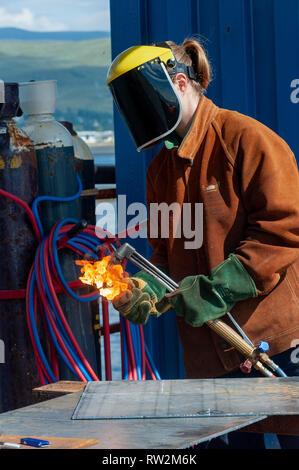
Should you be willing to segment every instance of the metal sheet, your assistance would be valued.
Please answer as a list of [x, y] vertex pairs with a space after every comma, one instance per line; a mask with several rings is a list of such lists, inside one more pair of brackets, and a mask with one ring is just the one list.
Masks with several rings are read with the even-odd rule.
[[248, 388], [248, 381], [241, 379], [174, 380], [164, 381], [130, 381], [90, 382], [86, 386], [79, 403], [72, 417], [73, 420], [80, 419], [90, 420], [101, 419], [156, 418], [203, 417], [211, 418], [219, 416], [226, 417], [234, 416], [277, 415], [299, 414], [299, 379], [293, 378], [270, 379], [266, 378], [252, 378]]
[[31, 406], [0, 414], [0, 428], [3, 434], [12, 435], [33, 435], [40, 436], [96, 439], [100, 441], [92, 448], [103, 449], [171, 449], [188, 448], [192, 446], [233, 431], [239, 430], [245, 426], [262, 420], [266, 417], [251, 416], [241, 417], [188, 418], [158, 419], [152, 419], [142, 420], [138, 419], [124, 420], [71, 420], [71, 417], [81, 395], [81, 391]]

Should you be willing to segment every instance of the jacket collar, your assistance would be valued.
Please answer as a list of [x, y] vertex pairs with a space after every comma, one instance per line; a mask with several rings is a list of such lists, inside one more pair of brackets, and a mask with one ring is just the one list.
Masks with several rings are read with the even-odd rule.
[[169, 147], [169, 142], [173, 142], [173, 147], [177, 147], [177, 155], [184, 159], [193, 160], [205, 136], [209, 126], [215, 115], [218, 109], [218, 108], [211, 100], [207, 98], [203, 95], [201, 98], [197, 108], [195, 112], [193, 120], [191, 125], [186, 135], [178, 147], [178, 143], [170, 139], [165, 144], [168, 149]]

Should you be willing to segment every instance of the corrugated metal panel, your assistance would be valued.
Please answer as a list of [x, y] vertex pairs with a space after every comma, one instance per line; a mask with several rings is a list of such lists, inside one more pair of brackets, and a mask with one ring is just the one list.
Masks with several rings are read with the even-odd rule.
[[[111, 10], [112, 58], [125, 49], [135, 44], [150, 44], [158, 41], [172, 40], [180, 44], [187, 36], [200, 35], [212, 64], [214, 77], [207, 94], [218, 106], [235, 110], [253, 117], [270, 127], [286, 140], [298, 158], [299, 152], [298, 124], [299, 120], [299, 0], [184, 0], [110, 0]], [[146, 168], [157, 149], [138, 154], [117, 111], [115, 116], [116, 150], [116, 173], [118, 194], [126, 194], [128, 203], [145, 200], [145, 178]], [[167, 314], [164, 318], [151, 322], [146, 329], [146, 335], [163, 378], [183, 377], [179, 343], [173, 339], [176, 329], [173, 316]], [[134, 246], [149, 257], [149, 249], [145, 240], [134, 241]]]

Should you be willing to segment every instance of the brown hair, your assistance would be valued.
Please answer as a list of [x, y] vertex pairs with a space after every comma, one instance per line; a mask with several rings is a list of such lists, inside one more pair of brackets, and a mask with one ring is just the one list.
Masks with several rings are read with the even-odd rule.
[[174, 54], [177, 61], [183, 63], [188, 66], [192, 65], [195, 71], [199, 77], [199, 81], [190, 80], [192, 85], [197, 91], [204, 91], [208, 86], [211, 80], [211, 67], [206, 53], [199, 41], [194, 38], [186, 38], [182, 44], [178, 45], [171, 41], [167, 41], [167, 43], [171, 48]]

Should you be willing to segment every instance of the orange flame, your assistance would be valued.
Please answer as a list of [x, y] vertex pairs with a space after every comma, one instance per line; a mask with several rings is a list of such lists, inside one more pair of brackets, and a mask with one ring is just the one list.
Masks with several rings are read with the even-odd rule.
[[93, 262], [82, 260], [77, 260], [76, 264], [82, 267], [80, 272], [84, 275], [78, 278], [82, 281], [81, 282], [89, 285], [96, 286], [99, 290], [100, 295], [105, 296], [108, 300], [112, 300], [119, 294], [129, 289], [128, 281], [126, 283], [126, 274], [123, 270], [123, 267], [119, 264], [109, 266], [111, 256], [105, 256], [102, 260]]

